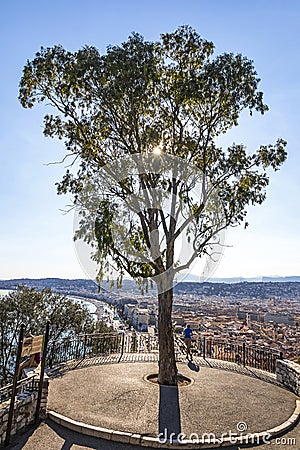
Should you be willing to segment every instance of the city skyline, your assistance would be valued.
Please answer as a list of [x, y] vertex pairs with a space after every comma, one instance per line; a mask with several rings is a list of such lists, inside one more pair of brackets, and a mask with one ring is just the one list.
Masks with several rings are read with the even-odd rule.
[[[225, 254], [212, 278], [272, 276], [300, 276], [300, 240], [298, 236], [300, 183], [298, 173], [300, 164], [298, 110], [300, 92], [299, 63], [296, 59], [296, 51], [300, 41], [299, 21], [300, 5], [292, 2], [285, 4], [281, 1], [261, 2], [216, 1], [159, 2], [143, 5], [138, 1], [116, 2], [107, 5], [91, 0], [87, 6], [78, 1], [66, 1], [61, 4], [56, 0], [51, 3], [51, 8], [36, 1], [26, 3], [1, 5], [2, 60], [5, 64], [1, 74], [2, 103], [1, 114], [2, 132], [0, 138], [0, 198], [3, 218], [0, 223], [1, 249], [0, 279], [57, 277], [64, 278], [86, 278], [77, 258], [73, 242], [73, 213], [63, 214], [71, 202], [70, 196], [56, 196], [55, 184], [63, 175], [65, 165], [47, 165], [53, 162], [62, 160], [65, 154], [63, 143], [44, 138], [42, 131], [42, 121], [47, 109], [43, 105], [26, 111], [17, 100], [19, 82], [27, 59], [32, 59], [41, 46], [49, 47], [59, 43], [71, 52], [90, 44], [104, 52], [109, 44], [120, 44], [134, 31], [143, 35], [146, 40], [157, 40], [160, 33], [173, 31], [182, 24], [189, 24], [206, 39], [213, 41], [216, 47], [216, 55], [225, 52], [241, 53], [253, 61], [261, 81], [259, 88], [264, 92], [264, 98], [271, 110], [264, 115], [243, 113], [238, 126], [220, 139], [220, 144], [227, 147], [233, 142], [244, 143], [251, 153], [263, 144], [272, 144], [279, 136], [287, 140], [288, 159], [279, 171], [271, 175], [266, 202], [248, 210], [248, 229], [236, 228], [227, 232]], [[191, 272], [197, 274], [197, 265]]]

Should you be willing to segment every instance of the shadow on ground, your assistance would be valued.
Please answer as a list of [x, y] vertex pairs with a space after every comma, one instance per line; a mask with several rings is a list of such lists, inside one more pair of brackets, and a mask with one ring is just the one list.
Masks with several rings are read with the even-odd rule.
[[[7, 450], [63, 450], [87, 450], [91, 449], [100, 450], [152, 450], [148, 447], [142, 447], [108, 441], [103, 439], [97, 439], [92, 437], [84, 436], [80, 434], [66, 429], [48, 419], [37, 426], [28, 428], [24, 433], [13, 437], [10, 446], [3, 449]], [[239, 448], [253, 448], [259, 450], [268, 450], [272, 448], [275, 450], [290, 450], [299, 448], [300, 432], [299, 425], [285, 436], [285, 440], [278, 444], [273, 440], [268, 444], [260, 446], [242, 446]], [[295, 438], [295, 445], [288, 445], [288, 438]], [[231, 447], [226, 447], [226, 450], [238, 450], [238, 447], [233, 446]]]
[[177, 437], [181, 432], [181, 426], [179, 397], [179, 393], [178, 386], [168, 386], [160, 385], [159, 388], [160, 392], [159, 397], [159, 436], [163, 439], [170, 439], [170, 436]]
[[[67, 450], [76, 448], [76, 450], [86, 450], [90, 449], [103, 450], [141, 450], [141, 447], [109, 441], [102, 439], [85, 436], [62, 427], [48, 419], [46, 421], [38, 426], [28, 428], [24, 433], [13, 437], [10, 446], [3, 449], [7, 450]], [[142, 448], [147, 450], [147, 446]]]

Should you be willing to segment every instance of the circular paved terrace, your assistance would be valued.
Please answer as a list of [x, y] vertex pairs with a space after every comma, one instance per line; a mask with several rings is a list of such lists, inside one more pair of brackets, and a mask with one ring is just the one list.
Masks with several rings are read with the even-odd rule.
[[[179, 372], [193, 379], [194, 383], [185, 387], [169, 387], [159, 386], [144, 380], [145, 375], [158, 372], [157, 362], [122, 362], [118, 364], [109, 364], [86, 367], [66, 372], [50, 381], [48, 409], [54, 411], [75, 421], [98, 427], [147, 436], [158, 437], [159, 433], [181, 432], [189, 438], [192, 434], [200, 437], [206, 433], [214, 433], [218, 438], [224, 433], [256, 433], [274, 428], [288, 420], [295, 410], [297, 397], [290, 392], [276, 385], [239, 373], [208, 367], [201, 367], [197, 373], [194, 366], [183, 362], [178, 364]], [[239, 371], [234, 363], [230, 367]]]

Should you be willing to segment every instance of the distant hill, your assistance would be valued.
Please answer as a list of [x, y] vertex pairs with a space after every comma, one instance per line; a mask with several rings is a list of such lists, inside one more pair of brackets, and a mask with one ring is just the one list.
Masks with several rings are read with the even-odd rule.
[[294, 281], [275, 281], [260, 281], [252, 282], [245, 281], [241, 282], [225, 283], [219, 282], [215, 283], [211, 282], [197, 283], [199, 282], [186, 282], [177, 284], [174, 288], [174, 292], [179, 295], [188, 294], [193, 295], [197, 295], [205, 297], [225, 297], [239, 300], [244, 298], [253, 299], [274, 299], [279, 298], [300, 299], [300, 282]]
[[[300, 276], [287, 276], [283, 277], [275, 276], [261, 276], [259, 277], [251, 277], [247, 278], [241, 277], [216, 278], [212, 278], [206, 281], [213, 283], [227, 283], [232, 284], [230, 283], [253, 282], [300, 282]], [[190, 274], [181, 282], [201, 282], [200, 277], [194, 274]]]
[[300, 282], [300, 276], [288, 276], [284, 277], [262, 277], [262, 281], [265, 282], [271, 281], [272, 282]]
[[[204, 296], [218, 296], [236, 298], [271, 298], [275, 297], [292, 298], [300, 298], [300, 277], [263, 277], [254, 281], [248, 281], [254, 279], [240, 278], [215, 279], [208, 282], [189, 281], [181, 282], [175, 285], [174, 292], [179, 295], [186, 294], [192, 294]], [[76, 295], [98, 298], [101, 293], [99, 294], [97, 284], [91, 280], [85, 279], [71, 279], [49, 278], [36, 279], [22, 278], [24, 279], [0, 280], [0, 289], [14, 289], [19, 285], [24, 285], [38, 289], [42, 289], [48, 287], [55, 291], [63, 294]], [[113, 293], [121, 296], [133, 294], [140, 294], [139, 288], [133, 280], [124, 280], [122, 289], [112, 289]], [[104, 282], [102, 288], [103, 293], [111, 291], [109, 283]], [[148, 292], [155, 295], [157, 289], [152, 289]]]
[[78, 288], [83, 288], [89, 290], [93, 292], [97, 292], [98, 288], [96, 283], [89, 279], [72, 279], [50, 278], [33, 279], [29, 278], [20, 278], [22, 279], [0, 280], [0, 289], [15, 289], [18, 285], [22, 285], [31, 286], [37, 288], [43, 288], [48, 287], [50, 288], [71, 289], [75, 287]]

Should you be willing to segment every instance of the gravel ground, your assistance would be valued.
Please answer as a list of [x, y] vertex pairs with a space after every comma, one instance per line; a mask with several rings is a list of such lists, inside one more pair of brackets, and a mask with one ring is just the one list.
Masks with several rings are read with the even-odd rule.
[[145, 375], [157, 372], [157, 363], [121, 363], [111, 365], [95, 366], [66, 373], [62, 378], [53, 379], [50, 383], [48, 408], [75, 420], [110, 429], [157, 436], [165, 427], [179, 430], [188, 436], [192, 433], [200, 434], [213, 432], [218, 435], [231, 431], [237, 433], [237, 424], [244, 422], [248, 432], [258, 432], [272, 428], [287, 420], [294, 411], [296, 396], [290, 392], [269, 383], [239, 374], [208, 368], [201, 368], [199, 372], [191, 371], [185, 363], [178, 366], [181, 373], [193, 379], [194, 383], [187, 387], [173, 388], [164, 388], [144, 380]]
[[113, 443], [106, 440], [89, 437], [81, 435], [80, 434], [66, 429], [49, 420], [44, 423], [41, 423], [38, 428], [32, 428], [28, 430], [24, 434], [14, 437], [11, 441], [11, 445], [6, 449], [13, 450], [66, 450], [70, 449], [75, 450], [95, 449], [100, 450], [141, 450], [141, 447], [137, 447], [120, 443]]
[[[217, 434], [231, 430], [235, 432], [238, 423], [243, 422], [247, 427], [247, 432], [254, 432], [271, 428], [285, 421], [294, 411], [296, 396], [277, 386], [243, 375], [210, 368], [200, 368], [199, 372], [191, 371], [186, 364], [179, 364], [179, 371], [193, 380], [191, 386], [176, 388], [164, 388], [144, 380], [144, 376], [157, 372], [157, 363], [121, 363], [86, 368], [69, 372], [61, 377], [55, 378], [50, 381], [48, 408], [76, 420], [103, 427], [155, 435], [166, 427], [189, 434], [194, 433], [200, 434], [213, 431]], [[82, 449], [117, 450], [140, 450], [140, 447], [87, 437], [65, 429], [49, 420], [36, 427], [30, 428], [24, 433], [12, 438], [11, 450], [77, 450]], [[285, 435], [264, 445], [256, 446], [259, 450], [300, 450], [300, 424]]]
[[[12, 445], [6, 448], [9, 450], [66, 450], [70, 449], [75, 450], [87, 450], [91, 449], [104, 450], [147, 450], [147, 447], [140, 447], [111, 442], [100, 439], [96, 439], [89, 437], [83, 436], [79, 434], [63, 428], [47, 419], [46, 423], [42, 423], [38, 428], [32, 428], [26, 431], [26, 433], [17, 436], [12, 439]], [[277, 443], [273, 440], [268, 444], [254, 447], [258, 450], [299, 450], [300, 446], [300, 424], [298, 426], [282, 437]], [[232, 450], [236, 450], [236, 447], [232, 447]]]

